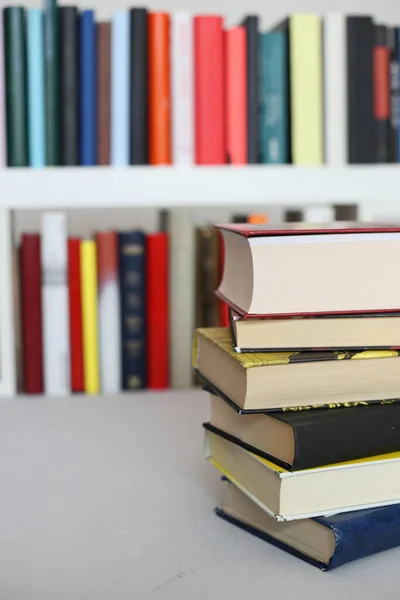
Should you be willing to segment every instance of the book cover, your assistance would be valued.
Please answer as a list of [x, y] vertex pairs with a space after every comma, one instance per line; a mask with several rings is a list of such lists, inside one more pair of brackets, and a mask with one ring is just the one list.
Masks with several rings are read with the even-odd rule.
[[97, 99], [96, 92], [97, 88], [96, 79], [97, 62], [96, 45], [96, 28], [94, 10], [84, 10], [80, 17], [80, 126], [80, 164], [84, 166], [92, 166], [96, 164], [97, 142]]
[[129, 73], [130, 55], [130, 16], [128, 11], [119, 11], [114, 13], [112, 18], [111, 43], [111, 164], [115, 166], [125, 166], [129, 164], [130, 160], [130, 130], [129, 121], [130, 109], [129, 105], [130, 95]]
[[60, 88], [59, 83], [60, 77], [59, 66], [59, 17], [57, 0], [45, 0], [44, 5], [44, 46], [45, 68], [45, 105], [46, 127], [46, 153], [48, 166], [58, 166], [60, 163]]
[[140, 231], [119, 233], [119, 265], [121, 312], [122, 365], [122, 389], [130, 391], [146, 388], [146, 283], [145, 278], [146, 272], [145, 255], [146, 243], [145, 234]]
[[132, 8], [130, 11], [130, 28], [131, 32], [130, 43], [130, 164], [137, 165], [143, 165], [148, 164], [149, 160], [148, 149], [148, 86], [148, 11], [144, 8]]
[[5, 50], [4, 21], [3, 15], [1, 15], [0, 22], [0, 168], [7, 166], [7, 140], [6, 117], [6, 92], [5, 69]]
[[150, 12], [148, 18], [148, 66], [149, 88], [149, 163], [153, 165], [160, 164], [171, 164], [171, 118], [170, 95], [170, 58], [169, 54], [170, 36], [170, 18], [168, 13]]
[[70, 356], [70, 386], [72, 392], [79, 393], [84, 391], [83, 349], [82, 299], [80, 253], [81, 242], [80, 238], [68, 238], [68, 280], [69, 302], [69, 328]]
[[376, 138], [376, 162], [381, 163], [388, 162], [390, 115], [391, 111], [390, 102], [390, 50], [388, 44], [388, 32], [385, 26], [379, 25], [375, 27], [375, 42], [373, 52], [373, 98]]
[[46, 166], [46, 145], [44, 80], [43, 33], [43, 15], [42, 10], [34, 8], [27, 11], [27, 59], [28, 81], [28, 105], [29, 143], [29, 163], [31, 167], [40, 168]]
[[60, 48], [60, 90], [61, 94], [60, 109], [60, 161], [63, 166], [74, 166], [79, 164], [79, 134], [80, 130], [79, 117], [79, 74], [78, 70], [79, 62], [79, 20], [77, 6], [61, 6], [59, 10]]
[[225, 113], [226, 117], [225, 129], [226, 133], [226, 146], [227, 162], [231, 164], [247, 164], [247, 63], [246, 56], [247, 52], [246, 37], [246, 29], [243, 27], [236, 27], [225, 31], [225, 87], [226, 109]]
[[116, 232], [99, 232], [96, 234], [97, 256], [98, 293], [98, 314], [101, 386], [102, 392], [106, 394], [116, 394], [120, 391], [121, 359], [120, 316], [120, 300], [118, 254], [118, 240]]
[[254, 15], [248, 15], [241, 24], [246, 30], [246, 49], [247, 71], [247, 82], [246, 86], [247, 100], [247, 164], [255, 164], [259, 162], [259, 51], [259, 17]]
[[97, 165], [110, 165], [110, 122], [111, 118], [110, 114], [111, 102], [111, 22], [102, 22], [97, 24], [97, 104]]
[[247, 238], [259, 237], [276, 236], [311, 235], [347, 234], [352, 233], [400, 233], [400, 228], [395, 226], [383, 226], [365, 223], [331, 223], [328, 225], [321, 225], [319, 222], [314, 225], [307, 223], [286, 223], [281, 227], [271, 224], [259, 224], [237, 223], [220, 224], [216, 226], [222, 230], [227, 230]]
[[100, 393], [99, 358], [98, 341], [97, 294], [97, 262], [96, 258], [97, 254], [96, 245], [93, 240], [82, 240], [80, 249], [81, 267], [82, 314], [83, 320], [83, 347], [84, 381], [84, 390], [86, 394], [96, 395]]
[[7, 134], [7, 148], [8, 166], [15, 167], [26, 167], [29, 163], [28, 154], [29, 150], [28, 139], [28, 110], [26, 54], [26, 43], [25, 10], [21, 7], [16, 6], [5, 8], [3, 13], [4, 19], [6, 90]]

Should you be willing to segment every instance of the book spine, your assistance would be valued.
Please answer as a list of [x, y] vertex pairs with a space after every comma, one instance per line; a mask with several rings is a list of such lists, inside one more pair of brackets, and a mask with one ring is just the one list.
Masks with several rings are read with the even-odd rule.
[[296, 14], [291, 16], [289, 20], [289, 53], [291, 104], [291, 126], [292, 160], [294, 164], [305, 166], [319, 165], [323, 163], [323, 132], [322, 109], [322, 24], [319, 15]]
[[247, 58], [247, 83], [246, 87], [247, 93], [247, 163], [251, 164], [255, 164], [259, 162], [259, 30], [259, 17], [251, 15], [247, 17], [242, 24], [246, 28]]
[[227, 162], [233, 164], [247, 164], [247, 93], [246, 86], [247, 82], [246, 37], [246, 30], [242, 27], [236, 27], [225, 32], [225, 87], [226, 109], [226, 123], [225, 128], [227, 141], [226, 146]]
[[28, 166], [28, 151], [27, 90], [26, 67], [26, 47], [25, 12], [22, 7], [9, 7], [4, 10], [5, 44], [6, 88], [7, 123], [7, 144], [8, 166], [23, 167]]
[[226, 162], [225, 143], [225, 121], [224, 114], [225, 108], [224, 85], [224, 37], [222, 17], [215, 16], [195, 16], [194, 21], [194, 55], [195, 77], [195, 144], [196, 164], [222, 164]]
[[74, 166], [79, 164], [79, 86], [78, 63], [78, 12], [76, 7], [72, 6], [67, 6], [59, 8], [60, 38], [60, 89], [61, 93], [60, 116], [60, 164], [66, 166]]
[[390, 114], [390, 50], [388, 46], [387, 32], [387, 28], [383, 26], [375, 26], [375, 45], [373, 51], [373, 99], [376, 135], [376, 162], [381, 163], [388, 162], [389, 138]]
[[183, 11], [177, 11], [171, 17], [171, 76], [172, 98], [172, 147], [173, 163], [181, 165], [192, 165], [194, 161], [194, 91], [193, 52], [193, 18], [190, 13]]
[[68, 243], [68, 280], [69, 302], [69, 323], [70, 329], [69, 333], [70, 347], [70, 384], [72, 392], [83, 392], [84, 388], [83, 354], [82, 307], [81, 275], [80, 254], [81, 239], [77, 238], [69, 238]]
[[346, 73], [347, 65], [347, 52], [346, 19], [345, 15], [332, 13], [325, 16], [323, 37], [324, 41], [323, 55], [324, 65], [325, 109], [324, 117], [325, 127], [325, 161], [330, 166], [344, 166], [347, 162], [348, 157], [347, 144], [347, 77]]
[[80, 121], [81, 125], [80, 132], [80, 164], [84, 166], [92, 166], [96, 164], [97, 142], [97, 112], [96, 83], [97, 54], [96, 53], [96, 27], [93, 10], [86, 10], [82, 12], [80, 22]]
[[92, 240], [82, 240], [80, 249], [81, 267], [82, 312], [83, 324], [83, 338], [84, 390], [87, 394], [96, 395], [100, 392], [99, 364], [98, 341], [97, 312], [97, 287], [96, 258], [96, 243]]
[[373, 62], [374, 28], [371, 17], [347, 17], [347, 69], [348, 111], [348, 163], [353, 164], [363, 164], [374, 163], [376, 159], [375, 131], [373, 97]]
[[121, 375], [120, 303], [118, 256], [118, 240], [116, 232], [100, 232], [96, 235], [97, 253], [98, 295], [98, 314], [101, 382], [102, 392], [106, 394], [115, 394], [120, 391]]
[[14, 328], [15, 355], [16, 393], [23, 393], [22, 351], [21, 320], [21, 292], [20, 269], [20, 249], [17, 245], [12, 248], [12, 270], [13, 288]]
[[118, 11], [113, 15], [112, 26], [111, 73], [111, 164], [118, 166], [124, 166], [129, 164], [129, 134], [130, 130], [129, 121], [129, 74], [130, 34], [130, 25], [129, 12], [125, 11]]
[[23, 373], [24, 392], [28, 394], [43, 394], [43, 355], [42, 332], [42, 309], [41, 286], [40, 247], [40, 236], [36, 234], [23, 234], [21, 242], [21, 263], [20, 267], [21, 279], [21, 317], [22, 339]]
[[0, 23], [0, 168], [7, 166], [7, 138], [6, 115], [6, 92], [5, 69], [5, 47], [4, 24], [3, 14], [1, 14]]
[[169, 55], [170, 21], [169, 14], [165, 13], [151, 12], [149, 16], [148, 25], [148, 43], [149, 59], [148, 63], [149, 81], [149, 163], [153, 165], [162, 164], [171, 164], [171, 126], [170, 103], [170, 72]]
[[130, 163], [134, 165], [141, 165], [148, 164], [148, 14], [146, 9], [142, 8], [134, 8], [130, 10], [130, 26], [131, 30], [130, 47], [130, 159]]
[[388, 29], [390, 56], [390, 120], [389, 143], [389, 161], [393, 163], [398, 162], [398, 148], [397, 150], [399, 132], [400, 110], [400, 88], [399, 47], [398, 29], [393, 27]]
[[47, 165], [52, 166], [58, 166], [60, 163], [60, 106], [59, 83], [59, 40], [58, 11], [57, 0], [45, 0], [44, 21], [44, 45], [45, 67], [45, 105], [46, 127], [46, 141]]
[[45, 393], [51, 396], [63, 396], [68, 394], [70, 389], [69, 382], [70, 361], [69, 342], [69, 313], [67, 275], [67, 222], [65, 213], [49, 213], [43, 213], [41, 226], [42, 234], [41, 252], [42, 286], [43, 328]]
[[287, 83], [287, 46], [286, 33], [278, 31], [260, 35], [260, 42], [261, 47], [260, 55], [261, 69], [260, 88], [261, 107], [260, 122], [260, 156], [261, 162], [271, 164], [280, 164], [288, 162], [288, 144], [287, 109], [288, 104]]
[[169, 271], [168, 262], [169, 258], [168, 241], [168, 233], [163, 232], [146, 236], [146, 317], [147, 383], [147, 387], [151, 389], [166, 389], [169, 385]]
[[0, 358], [1, 369], [0, 390], [2, 396], [13, 397], [17, 393], [16, 376], [15, 350], [18, 343], [18, 334], [15, 328], [15, 313], [18, 308], [13, 302], [13, 287], [12, 280], [13, 276], [12, 267], [12, 222], [13, 212], [6, 208], [0, 209], [0, 296], [1, 300], [0, 305], [0, 345], [1, 349]]
[[111, 23], [107, 22], [102, 22], [97, 25], [97, 100], [98, 104], [97, 117], [97, 165], [110, 165], [110, 112], [111, 100], [110, 96], [111, 92]]
[[122, 367], [122, 389], [131, 391], [146, 388], [146, 316], [145, 311], [146, 303], [145, 292], [146, 288], [145, 277], [145, 235], [140, 231], [119, 233], [119, 261], [121, 308]]
[[46, 157], [45, 116], [44, 109], [45, 105], [44, 94], [44, 67], [43, 44], [43, 14], [41, 10], [36, 8], [27, 10], [27, 46], [28, 80], [28, 112], [29, 134], [29, 162], [31, 167], [40, 168], [46, 166]]

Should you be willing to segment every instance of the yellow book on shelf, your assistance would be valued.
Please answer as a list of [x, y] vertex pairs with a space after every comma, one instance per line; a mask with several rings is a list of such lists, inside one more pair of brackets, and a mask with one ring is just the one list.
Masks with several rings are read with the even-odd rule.
[[81, 271], [82, 309], [83, 331], [84, 380], [84, 386], [86, 394], [98, 394], [100, 390], [99, 365], [98, 340], [97, 311], [97, 298], [96, 245], [94, 241], [88, 240], [82, 240], [80, 249]]
[[289, 19], [291, 112], [292, 158], [294, 165], [318, 165], [323, 163], [323, 99], [322, 76], [322, 22], [320, 16], [312, 14], [294, 14]]

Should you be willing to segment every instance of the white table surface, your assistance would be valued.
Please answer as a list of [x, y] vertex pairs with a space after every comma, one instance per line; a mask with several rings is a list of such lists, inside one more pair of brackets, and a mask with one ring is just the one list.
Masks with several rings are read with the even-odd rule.
[[399, 600], [400, 550], [395, 550], [351, 564], [331, 573], [323, 573], [218, 519], [212, 510], [219, 501], [221, 488], [218, 474], [203, 459], [202, 422], [208, 418], [209, 404], [207, 394], [195, 391], [108, 398], [22, 399], [0, 402], [0, 600], [145, 600], [149, 598], [175, 600], [220, 599], [329, 600]]

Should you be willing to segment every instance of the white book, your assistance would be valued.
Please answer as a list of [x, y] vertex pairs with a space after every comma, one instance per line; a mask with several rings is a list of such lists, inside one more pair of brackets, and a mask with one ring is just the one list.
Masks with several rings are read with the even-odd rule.
[[321, 223], [325, 224], [330, 223], [335, 221], [335, 212], [333, 206], [319, 205], [312, 205], [304, 208], [303, 213], [303, 221], [306, 223]]
[[330, 166], [344, 166], [348, 161], [348, 120], [347, 97], [347, 46], [346, 15], [333, 13], [326, 15], [324, 22], [324, 34], [323, 39], [324, 49], [323, 53], [324, 67], [324, 83], [325, 109], [324, 113], [325, 127], [325, 162]]
[[68, 260], [67, 243], [67, 222], [66, 215], [61, 212], [49, 212], [42, 215], [41, 226], [41, 258], [42, 280], [43, 337], [44, 357], [44, 383], [45, 393], [51, 396], [62, 396], [70, 393], [70, 382], [69, 377], [70, 369], [69, 326], [69, 307], [67, 273]]
[[193, 18], [191, 14], [185, 11], [178, 11], [171, 16], [171, 49], [172, 121], [172, 141], [173, 163], [179, 165], [192, 165], [194, 161], [194, 89], [193, 52]]
[[0, 395], [9, 397], [16, 395], [16, 372], [15, 349], [14, 324], [13, 284], [11, 240], [11, 214], [9, 210], [1, 208], [0, 213]]

